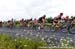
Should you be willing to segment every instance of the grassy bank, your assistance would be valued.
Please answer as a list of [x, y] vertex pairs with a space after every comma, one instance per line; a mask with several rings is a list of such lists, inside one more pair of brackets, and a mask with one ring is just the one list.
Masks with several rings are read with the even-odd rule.
[[36, 41], [31, 39], [25, 38], [15, 38], [15, 39], [8, 35], [4, 34], [0, 34], [0, 49], [73, 49], [68, 47], [67, 48], [63, 47], [61, 48], [60, 46], [59, 48], [55, 47], [56, 48], [52, 47], [54, 48], [50, 47], [47, 47], [47, 45], [45, 41], [44, 40]]

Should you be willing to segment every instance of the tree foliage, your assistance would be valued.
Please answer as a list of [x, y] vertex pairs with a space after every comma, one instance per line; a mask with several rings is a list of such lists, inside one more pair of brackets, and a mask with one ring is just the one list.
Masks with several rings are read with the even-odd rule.
[[53, 21], [52, 17], [48, 17], [50, 18], [46, 18], [47, 22], [48, 23], [52, 23], [52, 19]]

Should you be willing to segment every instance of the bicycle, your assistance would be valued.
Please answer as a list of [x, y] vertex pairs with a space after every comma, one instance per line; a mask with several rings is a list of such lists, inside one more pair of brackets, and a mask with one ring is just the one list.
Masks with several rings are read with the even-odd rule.
[[59, 24], [58, 28], [59, 27], [58, 29], [55, 25], [52, 24], [52, 26], [50, 28], [51, 31], [54, 32], [58, 31], [59, 29], [62, 33], [64, 29], [65, 30], [67, 30], [64, 32], [67, 32], [71, 34], [75, 34], [75, 24], [72, 24], [68, 22], [67, 23], [63, 23]]
[[75, 24], [71, 24], [68, 28], [69, 33], [71, 34], [75, 34]]

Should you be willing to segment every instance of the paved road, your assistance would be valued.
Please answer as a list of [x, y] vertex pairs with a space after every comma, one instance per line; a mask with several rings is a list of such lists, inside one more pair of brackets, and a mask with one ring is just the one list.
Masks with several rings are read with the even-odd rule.
[[44, 36], [49, 37], [53, 37], [53, 36], [58, 38], [58, 39], [62, 37], [66, 38], [67, 37], [73, 38], [74, 41], [75, 39], [75, 34], [69, 34], [68, 32], [64, 32], [60, 31], [61, 30], [54, 32], [49, 31], [51, 30], [47, 31], [49, 30], [36, 30], [30, 29], [30, 30], [22, 28], [0, 28], [0, 32], [1, 34], [4, 33], [9, 34], [13, 36], [21, 36], [25, 37], [23, 36], [28, 37], [30, 36], [33, 37], [37, 36], [46, 37]]
[[65, 39], [69, 38], [74, 41], [72, 42], [75, 42], [75, 34], [71, 34], [67, 32], [68, 31], [63, 32], [59, 30], [55, 32], [53, 32], [47, 29], [48, 30], [38, 30], [32, 29], [20, 28], [0, 28], [0, 34], [8, 34], [15, 38], [16, 37], [22, 37], [35, 39], [34, 38], [37, 40], [38, 37], [38, 39], [41, 38], [48, 38], [46, 39], [52, 38], [56, 38], [58, 40], [62, 39], [60, 38], [65, 38]]

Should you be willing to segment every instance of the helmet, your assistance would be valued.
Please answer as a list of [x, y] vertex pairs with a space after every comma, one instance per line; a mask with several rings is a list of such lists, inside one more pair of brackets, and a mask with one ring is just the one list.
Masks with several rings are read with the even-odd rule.
[[64, 13], [60, 13], [61, 17], [63, 14]]

